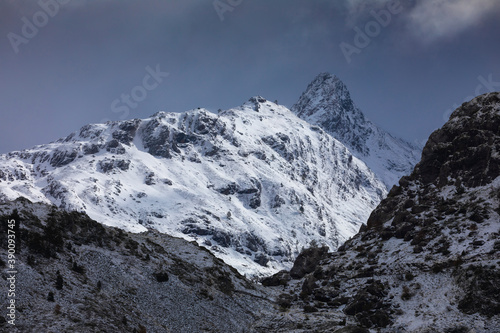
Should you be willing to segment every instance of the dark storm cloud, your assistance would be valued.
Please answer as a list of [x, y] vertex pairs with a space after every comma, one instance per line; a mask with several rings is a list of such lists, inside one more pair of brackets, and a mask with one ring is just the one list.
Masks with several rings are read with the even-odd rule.
[[[482, 0], [401, 1], [402, 9], [356, 53], [351, 54], [352, 61], [348, 63], [340, 45], [346, 43], [356, 47], [356, 35], [376, 20], [373, 14], [387, 9], [388, 1], [220, 0], [216, 9], [213, 1], [165, 1], [155, 0], [133, 1], [105, 0], [101, 1], [61, 0], [25, 1], [10, 0], [0, 3], [0, 152], [25, 148], [59, 138], [87, 123], [111, 119], [146, 117], [159, 110], [178, 112], [197, 107], [206, 107], [213, 110], [240, 105], [250, 97], [258, 94], [291, 107], [313, 77], [324, 70], [336, 74], [349, 86], [354, 99], [368, 117], [390, 131], [409, 140], [426, 138], [432, 129], [442, 126], [447, 110], [473, 94], [483, 79], [493, 81], [490, 85], [483, 85], [480, 91], [500, 87], [500, 69], [497, 57], [499, 49], [496, 1]], [[26, 38], [22, 32], [31, 32], [24, 24], [38, 20], [37, 32]], [[150, 70], [168, 73], [155, 80]], [[44, 22], [44, 6], [53, 13]], [[13, 47], [12, 34], [25, 38], [22, 42], [18, 39]]]

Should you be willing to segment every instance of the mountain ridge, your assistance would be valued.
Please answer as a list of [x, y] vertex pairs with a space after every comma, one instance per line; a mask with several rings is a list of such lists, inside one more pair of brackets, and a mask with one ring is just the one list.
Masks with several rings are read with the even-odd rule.
[[301, 120], [286, 108], [256, 96], [241, 106], [214, 114], [204, 109], [197, 109], [179, 113], [159, 112], [149, 118], [87, 125], [66, 137], [49, 144], [0, 156], [0, 196], [7, 201], [20, 196], [54, 205], [67, 210], [84, 211], [95, 220], [136, 232], [145, 231], [151, 228], [190, 240], [195, 240], [243, 272], [251, 274], [268, 274], [288, 266], [301, 249], [313, 240], [323, 242], [334, 249], [355, 233], [367, 218], [369, 213], [386, 194], [385, 188], [363, 162], [352, 156], [348, 149], [317, 127]]

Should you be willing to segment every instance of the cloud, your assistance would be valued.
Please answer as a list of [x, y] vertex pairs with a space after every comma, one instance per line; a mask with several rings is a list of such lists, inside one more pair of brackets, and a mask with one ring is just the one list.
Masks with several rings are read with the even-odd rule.
[[419, 0], [416, 4], [409, 12], [407, 16], [408, 18], [409, 27], [414, 34], [426, 42], [433, 42], [442, 38], [451, 37], [479, 23], [493, 12], [497, 11], [500, 7], [500, 2], [497, 0]]
[[443, 38], [452, 37], [476, 25], [490, 16], [496, 13], [500, 13], [500, 0], [384, 0], [375, 0], [371, 1], [357, 0], [344, 0], [344, 5], [347, 10], [346, 25], [352, 27], [361, 21], [365, 21], [370, 18], [369, 14], [371, 10], [381, 8], [386, 6], [391, 2], [398, 1], [404, 9], [400, 16], [406, 21], [407, 29], [418, 38], [425, 42], [434, 42]]

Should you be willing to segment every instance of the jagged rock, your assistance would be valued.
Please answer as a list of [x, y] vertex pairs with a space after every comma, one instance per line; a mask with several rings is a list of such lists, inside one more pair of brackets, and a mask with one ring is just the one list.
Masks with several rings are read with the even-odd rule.
[[145, 178], [145, 184], [148, 185], [154, 185], [156, 184], [155, 173], [153, 172], [151, 172], [147, 174]]
[[272, 208], [278, 208], [285, 204], [286, 204], [286, 202], [283, 198], [278, 195], [276, 195], [273, 200], [272, 204], [271, 205]]
[[233, 195], [239, 191], [239, 185], [233, 182], [217, 190], [217, 192], [218, 192], [224, 195]]
[[262, 285], [265, 286], [272, 286], [287, 285], [288, 281], [290, 281], [291, 277], [288, 271], [283, 270], [269, 277], [266, 277], [261, 280]]
[[450, 121], [431, 135], [422, 153], [422, 160], [416, 166], [418, 179], [425, 183], [434, 183], [440, 187], [448, 185], [451, 179], [461, 179], [464, 186], [469, 187], [477, 187], [491, 182], [500, 172], [500, 157], [494, 153], [499, 144], [498, 136], [500, 124], [497, 113], [485, 111], [488, 107], [498, 102], [499, 98], [497, 93], [491, 93], [480, 97], [476, 100], [464, 104], [450, 116]]
[[304, 281], [302, 285], [301, 292], [301, 297], [305, 299], [306, 298], [313, 293], [313, 291], [319, 287], [317, 283], [316, 284], [317, 279], [312, 275], [309, 275]]
[[479, 313], [488, 317], [496, 316], [500, 315], [500, 268], [493, 266], [476, 266], [472, 265], [465, 269], [462, 268], [455, 272], [457, 281], [463, 288], [464, 294], [459, 301], [458, 305], [459, 309], [465, 313], [470, 314]]
[[405, 222], [397, 226], [396, 230], [394, 232], [394, 236], [401, 239], [404, 238], [407, 233], [414, 229], [414, 224], [407, 222]]
[[70, 151], [59, 150], [55, 151], [50, 160], [50, 163], [52, 167], [61, 167], [66, 165], [70, 163], [75, 160], [78, 155], [77, 149], [73, 149]]
[[254, 261], [260, 265], [265, 267], [269, 261], [270, 260], [268, 256], [266, 254], [262, 253], [257, 253], [254, 258]]
[[85, 155], [89, 155], [98, 153], [99, 151], [99, 146], [95, 144], [87, 144], [89, 145], [85, 145], [83, 149]]
[[295, 279], [299, 279], [303, 277], [307, 274], [313, 272], [316, 268], [319, 262], [328, 251], [328, 247], [314, 247], [306, 249], [300, 253], [296, 259], [292, 268], [290, 271], [290, 276]]
[[101, 171], [105, 173], [109, 173], [117, 169], [124, 171], [128, 171], [131, 162], [128, 160], [116, 160], [104, 159], [106, 160], [101, 160], [98, 164]]
[[294, 299], [292, 295], [288, 294], [280, 294], [277, 300], [277, 304], [283, 308], [285, 308], [285, 309], [290, 307], [292, 302]]

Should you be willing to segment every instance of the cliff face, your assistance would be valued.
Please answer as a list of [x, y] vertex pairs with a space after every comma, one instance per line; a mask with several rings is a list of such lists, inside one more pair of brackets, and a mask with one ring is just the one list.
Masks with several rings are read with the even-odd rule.
[[296, 260], [293, 272], [282, 272], [263, 281], [290, 315], [281, 321], [272, 317], [261, 323], [261, 330], [287, 331], [293, 329], [334, 331], [350, 324], [363, 333], [369, 328], [378, 329], [382, 332], [432, 332], [496, 332], [500, 326], [500, 153], [500, 93], [491, 93], [480, 96], [458, 108], [444, 126], [431, 135], [423, 151], [422, 158], [411, 175], [402, 178], [370, 216], [367, 226], [362, 227], [359, 233], [333, 253], [326, 254], [316, 251], [304, 254], [311, 259]]

